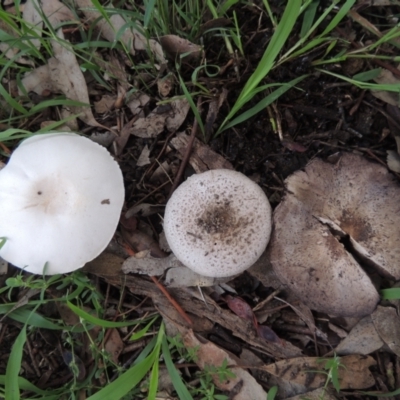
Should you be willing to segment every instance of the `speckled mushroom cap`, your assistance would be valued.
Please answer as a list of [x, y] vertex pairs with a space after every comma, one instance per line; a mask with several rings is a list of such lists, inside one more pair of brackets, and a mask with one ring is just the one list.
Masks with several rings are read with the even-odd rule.
[[185, 265], [201, 275], [216, 277], [225, 277], [232, 276], [243, 271], [248, 268], [261, 256], [269, 241], [271, 230], [271, 208], [266, 196], [260, 187], [244, 175], [235, 171], [224, 169], [208, 171], [188, 178], [173, 194], [166, 207], [164, 221], [164, 227], [166, 238], [171, 249], [177, 258]]
[[122, 174], [118, 165], [106, 149], [86, 138], [73, 133], [54, 133], [34, 136], [24, 141], [13, 153], [6, 167], [0, 171], [0, 237], [5, 237], [6, 241], [0, 252], [0, 256], [9, 262], [32, 273], [47, 274], [67, 273], [79, 268], [100, 254], [108, 244], [116, 230], [124, 199], [124, 187]]

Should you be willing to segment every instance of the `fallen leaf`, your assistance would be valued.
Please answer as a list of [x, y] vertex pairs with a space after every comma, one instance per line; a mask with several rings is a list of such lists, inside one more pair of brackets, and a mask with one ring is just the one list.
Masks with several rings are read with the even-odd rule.
[[[194, 142], [189, 160], [190, 165], [192, 166], [197, 173], [206, 172], [204, 171], [215, 169], [233, 169], [232, 164], [223, 157], [215, 152], [208, 146], [196, 139], [195, 138]], [[172, 140], [171, 138], [171, 143], [173, 146], [180, 154], [183, 157], [186, 152], [187, 146], [190, 137], [183, 132], [179, 132]]]
[[358, 354], [365, 355], [369, 354], [381, 348], [384, 343], [381, 339], [376, 329], [370, 316], [367, 316], [362, 319], [359, 322], [350, 332], [346, 338], [342, 340], [335, 350], [335, 353], [339, 355]]
[[312, 391], [310, 391], [291, 397], [286, 398], [286, 400], [321, 400], [321, 399], [326, 400], [335, 400], [339, 398], [340, 397], [335, 397], [335, 396], [330, 389], [326, 388], [319, 388]]
[[97, 113], [101, 114], [109, 112], [114, 108], [114, 106], [116, 99], [116, 95], [103, 95], [99, 101], [95, 102], [94, 103], [94, 108], [96, 112]]
[[[183, 342], [187, 348], [196, 350], [196, 363], [202, 370], [209, 366], [219, 368], [225, 363], [230, 366], [229, 370], [233, 372], [236, 376], [225, 380], [220, 380], [217, 375], [212, 376], [214, 383], [219, 389], [231, 392], [231, 400], [266, 400], [267, 394], [262, 387], [247, 371], [234, 365], [240, 364], [240, 360], [232, 354], [220, 348], [211, 342], [205, 340], [201, 340], [196, 337], [192, 330], [188, 330], [183, 337]], [[236, 393], [232, 392], [236, 389]]]
[[272, 329], [265, 325], [257, 325], [257, 332], [260, 338], [272, 343], [282, 344], [282, 341], [279, 337]]
[[172, 132], [179, 128], [185, 119], [189, 110], [190, 106], [186, 99], [179, 99], [170, 102], [170, 103], [156, 107], [147, 117], [138, 119], [133, 125], [131, 132], [134, 136], [145, 138], [153, 138], [160, 134], [166, 128], [171, 132]]
[[124, 344], [117, 329], [113, 328], [107, 334], [108, 335], [109, 335], [107, 340], [105, 343], [105, 349], [110, 356], [111, 359], [117, 366], [119, 361], [119, 356], [124, 348]]
[[244, 319], [248, 320], [252, 322], [254, 321], [254, 315], [251, 307], [244, 300], [239, 297], [233, 297], [229, 295], [227, 295], [223, 298], [225, 299], [228, 306], [235, 314]]
[[[24, 76], [22, 79], [22, 84], [25, 89], [26, 93], [34, 92], [42, 96], [47, 96], [53, 93], [57, 93], [58, 89], [56, 85], [52, 81], [49, 68], [49, 65], [46, 64], [24, 74]], [[24, 94], [19, 86], [19, 96]]]
[[163, 97], [167, 97], [170, 93], [174, 86], [175, 82], [175, 78], [173, 74], [172, 73], [168, 73], [167, 75], [157, 80], [157, 86], [159, 94]]
[[400, 356], [400, 319], [395, 308], [378, 306], [376, 310], [371, 314], [371, 318], [374, 326], [376, 330], [380, 337], [393, 352], [398, 356]]
[[[321, 358], [313, 357], [300, 357], [298, 358], [289, 359], [279, 361], [273, 364], [261, 367], [262, 370], [287, 381], [298, 384], [303, 385], [309, 389], [315, 389], [324, 386], [327, 378]], [[369, 369], [370, 366], [376, 365], [375, 360], [371, 356], [353, 355], [340, 357], [340, 362], [341, 366], [338, 371], [338, 377], [341, 390], [352, 389], [365, 389], [374, 385], [375, 381]]]
[[[398, 93], [391, 91], [375, 90], [371, 90], [372, 95], [382, 100], [391, 105], [399, 107], [400, 102], [400, 98]], [[392, 72], [386, 69], [382, 69], [378, 77], [373, 80], [379, 84], [395, 85], [399, 85], [400, 81], [396, 76], [394, 76]]]
[[[166, 63], [161, 46], [158, 42], [152, 39], [148, 39], [139, 32], [138, 30], [130, 28], [124, 18], [119, 13], [113, 13], [109, 18], [111, 24], [106, 20], [102, 16], [93, 6], [92, 0], [74, 0], [76, 5], [84, 14], [89, 21], [92, 22], [96, 21], [96, 26], [100, 31], [102, 36], [112, 43], [113, 43], [117, 40], [116, 35], [123, 31], [122, 35], [120, 35], [119, 39], [126, 47], [131, 54], [135, 55], [137, 51], [145, 50], [149, 48], [159, 62], [163, 64]], [[111, 3], [107, 6], [109, 10], [114, 8]], [[135, 24], [140, 25], [140, 22], [136, 19]]]
[[168, 255], [160, 249], [158, 243], [148, 234], [139, 230], [135, 230], [131, 231], [128, 230], [123, 227], [121, 227], [122, 236], [126, 242], [130, 245], [133, 250], [137, 252], [141, 252], [145, 250], [149, 250], [152, 257], [164, 258]]
[[41, 7], [44, 14], [52, 26], [55, 30], [61, 22], [66, 21], [74, 21], [75, 17], [71, 10], [64, 4], [57, 0], [45, 0], [41, 2]]
[[131, 273], [144, 274], [150, 276], [159, 276], [163, 275], [166, 270], [180, 263], [173, 255], [163, 258], [158, 258], [151, 256], [150, 252], [148, 250], [139, 252], [133, 256], [124, 261], [122, 267], [122, 271], [126, 274]]
[[194, 61], [200, 58], [202, 51], [202, 47], [176, 35], [171, 35], [160, 36], [160, 41], [163, 48], [168, 56], [169, 57], [174, 60], [181, 56], [186, 61]]
[[[41, 48], [41, 43], [40, 38], [42, 37], [43, 27], [43, 21], [42, 16], [40, 10], [41, 8], [38, 0], [27, 0], [24, 7], [22, 15], [24, 20], [28, 26], [30, 26], [32, 30], [35, 34], [31, 33], [30, 43], [37, 49]], [[38, 38], [34, 38], [36, 34]]]
[[57, 32], [57, 36], [63, 41], [63, 46], [56, 40], [51, 40], [54, 56], [48, 62], [51, 79], [56, 88], [66, 95], [67, 99], [75, 100], [79, 102], [87, 104], [87, 106], [80, 106], [70, 107], [73, 113], [78, 114], [78, 118], [91, 126], [99, 126], [92, 113], [85, 79], [76, 58], [71, 45], [65, 39], [62, 31], [60, 28]]
[[145, 145], [137, 161], [136, 166], [139, 167], [145, 166], [150, 164], [151, 162], [149, 157], [150, 155], [150, 150], [148, 146], [146, 145]]
[[216, 278], [203, 276], [198, 274], [180, 263], [181, 264], [168, 269], [166, 273], [165, 280], [165, 285], [168, 287], [178, 288], [179, 287], [192, 287], [190, 286], [206, 287], [213, 286], [220, 283], [225, 282], [231, 278]]

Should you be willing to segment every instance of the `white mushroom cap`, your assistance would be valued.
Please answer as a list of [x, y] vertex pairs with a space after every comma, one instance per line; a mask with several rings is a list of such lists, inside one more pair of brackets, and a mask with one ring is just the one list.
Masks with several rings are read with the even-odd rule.
[[164, 227], [166, 238], [171, 249], [175, 255], [183, 264], [201, 275], [216, 277], [225, 277], [232, 276], [243, 271], [248, 268], [261, 256], [267, 245], [271, 231], [271, 208], [266, 196], [260, 187], [244, 175], [235, 171], [224, 169], [208, 171], [191, 177], [178, 188], [167, 203], [164, 220]]
[[121, 170], [106, 149], [86, 138], [73, 133], [56, 133], [34, 136], [26, 140], [15, 150], [6, 167], [0, 171], [0, 237], [5, 237], [6, 241], [0, 252], [0, 256], [9, 262], [32, 273], [45, 274], [67, 273], [79, 268], [102, 252], [112, 238], [117, 226], [124, 199], [124, 188]]

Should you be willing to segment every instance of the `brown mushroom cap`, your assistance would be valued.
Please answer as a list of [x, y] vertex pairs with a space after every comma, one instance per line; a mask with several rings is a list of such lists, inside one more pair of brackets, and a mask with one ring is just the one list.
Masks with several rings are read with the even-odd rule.
[[[279, 279], [297, 294], [300, 299], [313, 309], [337, 315], [348, 316], [361, 316], [371, 313], [379, 300], [378, 294], [370, 279], [359, 263], [374, 267], [382, 274], [395, 279], [400, 279], [400, 215], [399, 211], [400, 187], [391, 174], [383, 167], [355, 154], [344, 154], [335, 165], [316, 159], [309, 163], [303, 171], [298, 171], [286, 180], [288, 192], [284, 200], [274, 212], [274, 227], [269, 250], [272, 264]], [[342, 242], [346, 242], [348, 238], [347, 250]]]

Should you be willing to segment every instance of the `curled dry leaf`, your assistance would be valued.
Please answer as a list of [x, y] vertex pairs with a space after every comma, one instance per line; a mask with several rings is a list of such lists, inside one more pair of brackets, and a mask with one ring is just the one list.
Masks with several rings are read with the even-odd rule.
[[[288, 192], [284, 200], [274, 212], [275, 229], [270, 244], [271, 263], [279, 279], [285, 284], [309, 307], [316, 310], [342, 316], [364, 316], [370, 314], [375, 308], [379, 300], [378, 294], [370, 279], [357, 260], [364, 262], [374, 267], [382, 274], [396, 279], [400, 279], [400, 215], [398, 211], [398, 200], [400, 196], [400, 187], [391, 174], [383, 167], [354, 154], [344, 154], [334, 166], [317, 159], [308, 164], [304, 171], [298, 171], [286, 180]], [[346, 250], [342, 240], [349, 242]]]
[[[304, 385], [307, 389], [316, 389], [325, 385], [327, 377], [324, 368], [324, 362], [321, 362], [321, 358], [313, 357], [300, 357], [280, 361], [263, 367], [260, 369], [289, 382], [296, 384]], [[374, 385], [375, 381], [368, 367], [376, 364], [375, 360], [370, 356], [354, 355], [340, 357], [340, 365], [338, 371], [338, 377], [341, 390], [352, 389], [365, 389]]]
[[192, 43], [186, 39], [180, 37], [176, 35], [166, 35], [159, 38], [163, 49], [169, 57], [174, 60], [181, 55], [183, 56], [185, 61], [190, 61], [197, 60], [201, 55], [201, 46]]
[[[203, 339], [197, 338], [191, 329], [183, 337], [184, 344], [187, 348], [196, 349], [197, 358], [196, 362], [202, 370], [207, 366], [220, 367], [224, 362], [231, 366], [229, 369], [235, 374], [235, 378], [230, 378], [222, 382], [216, 374], [213, 378], [213, 381], [218, 388], [222, 390], [231, 392], [233, 397], [229, 397], [233, 400], [266, 400], [267, 394], [262, 387], [247, 371], [234, 365], [240, 364], [240, 360], [235, 356], [212, 343]], [[232, 393], [236, 388], [237, 390], [235, 394]]]

